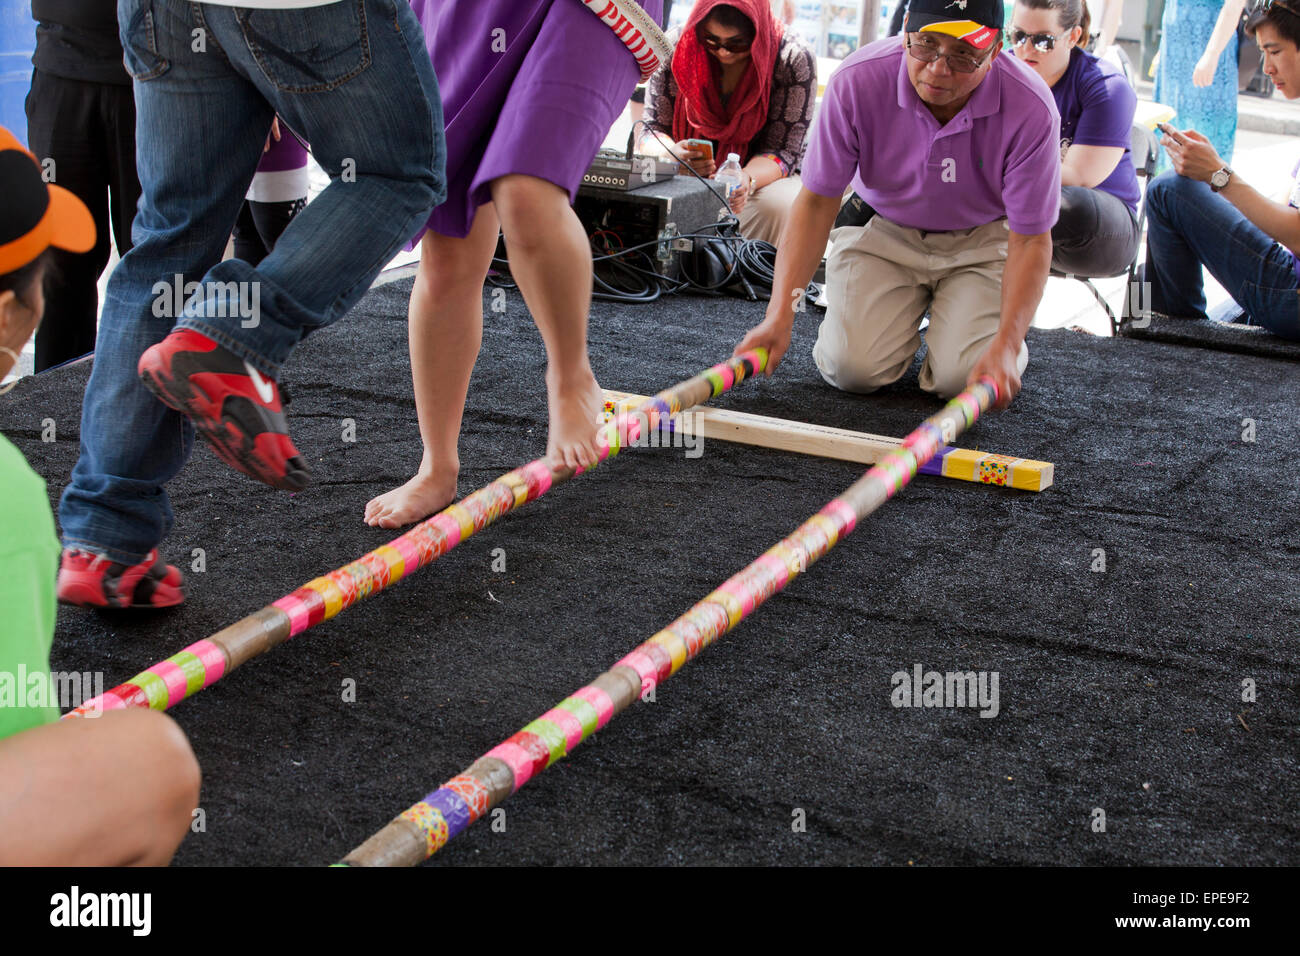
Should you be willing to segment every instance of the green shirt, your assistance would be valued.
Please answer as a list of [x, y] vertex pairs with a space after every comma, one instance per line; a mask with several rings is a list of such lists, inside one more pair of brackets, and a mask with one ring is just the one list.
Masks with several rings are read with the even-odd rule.
[[55, 590], [60, 550], [44, 481], [30, 468], [17, 448], [0, 434], [0, 739], [59, 718], [49, 681], [49, 652], [53, 637], [57, 604]]

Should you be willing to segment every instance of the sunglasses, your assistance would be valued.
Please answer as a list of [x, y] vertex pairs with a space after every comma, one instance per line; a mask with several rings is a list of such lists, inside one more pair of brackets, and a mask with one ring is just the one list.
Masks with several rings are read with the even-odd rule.
[[906, 43], [906, 49], [911, 57], [925, 63], [932, 63], [941, 58], [946, 59], [948, 67], [955, 73], [974, 73], [987, 62], [992, 53], [980, 59], [963, 54], [944, 54], [937, 44], [925, 39], [913, 41], [910, 35]]
[[1300, 17], [1300, 10], [1295, 7], [1287, 0], [1263, 0], [1258, 9], [1265, 10], [1275, 6], [1294, 16]]
[[1067, 33], [1057, 34], [1029, 34], [1019, 29], [1012, 29], [1010, 36], [1013, 47], [1019, 48], [1028, 42], [1040, 53], [1045, 53], [1053, 50], [1057, 39], [1068, 35]]
[[712, 34], [704, 33], [697, 33], [697, 37], [703, 46], [712, 51], [723, 50], [733, 53], [744, 53], [751, 49], [753, 41], [737, 37], [726, 40], [722, 40]]

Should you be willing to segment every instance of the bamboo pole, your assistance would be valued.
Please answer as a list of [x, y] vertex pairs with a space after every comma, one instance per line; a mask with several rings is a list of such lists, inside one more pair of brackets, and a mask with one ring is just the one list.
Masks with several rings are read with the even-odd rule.
[[448, 842], [546, 768], [563, 757], [637, 699], [645, 697], [718, 638], [727, 633], [848, 534], [854, 527], [910, 482], [920, 467], [996, 402], [997, 387], [985, 377], [912, 432], [901, 445], [787, 537], [586, 686], [564, 700], [398, 816], [344, 858], [342, 865], [369, 866], [415, 865], [432, 856]]
[[[354, 562], [311, 581], [293, 592], [217, 633], [194, 644], [64, 715], [65, 720], [104, 710], [138, 707], [164, 710], [205, 689], [241, 665], [398, 582], [506, 514], [589, 469], [552, 466], [546, 459], [539, 459], [502, 476]], [[597, 435], [600, 463], [638, 440], [643, 427], [657, 428], [659, 420], [717, 396], [766, 369], [768, 354], [761, 347], [719, 364], [648, 399], [603, 425]]]

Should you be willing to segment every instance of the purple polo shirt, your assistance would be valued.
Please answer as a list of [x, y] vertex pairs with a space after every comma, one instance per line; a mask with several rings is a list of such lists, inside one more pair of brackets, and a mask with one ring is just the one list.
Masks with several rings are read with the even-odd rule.
[[909, 78], [900, 36], [876, 41], [850, 55], [831, 77], [814, 127], [802, 174], [802, 185], [820, 196], [839, 197], [851, 182], [856, 192], [883, 217], [904, 226], [933, 232], [969, 229], [1006, 217], [1011, 231], [1027, 235], [1049, 232], [1058, 219], [1060, 196], [1059, 115], [1049, 88], [1033, 70], [1006, 52], [1000, 53], [962, 110], [941, 127], [914, 90]]

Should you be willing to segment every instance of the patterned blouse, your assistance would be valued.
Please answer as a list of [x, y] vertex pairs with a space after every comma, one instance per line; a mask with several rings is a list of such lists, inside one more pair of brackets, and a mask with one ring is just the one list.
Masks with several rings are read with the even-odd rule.
[[[787, 32], [783, 37], [775, 63], [767, 123], [751, 143], [750, 156], [768, 156], [778, 162], [787, 176], [797, 172], [801, 164], [816, 103], [817, 71], [815, 54], [803, 41]], [[672, 136], [672, 122], [679, 89], [668, 62], [648, 82], [644, 118], [647, 129]], [[679, 34], [670, 37], [674, 42]]]

